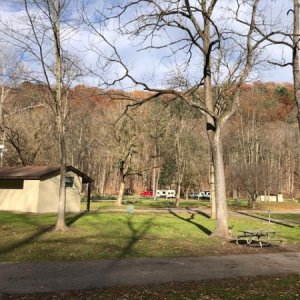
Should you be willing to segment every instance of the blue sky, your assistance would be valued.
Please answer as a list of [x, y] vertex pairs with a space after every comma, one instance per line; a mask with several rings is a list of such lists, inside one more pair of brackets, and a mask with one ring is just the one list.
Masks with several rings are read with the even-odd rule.
[[[172, 60], [164, 58], [168, 52], [168, 49], [157, 51], [138, 51], [134, 46], [138, 41], [132, 41], [126, 36], [119, 36], [113, 30], [104, 29], [105, 36], [118, 48], [120, 54], [131, 70], [133, 75], [140, 79], [151, 83], [152, 86], [164, 86], [166, 78], [168, 77], [173, 65], [181, 62], [182, 56]], [[87, 32], [80, 28], [69, 35], [64, 46], [71, 52], [75, 53], [82, 60], [82, 64], [90, 66], [96, 66], [97, 56], [94, 51], [91, 51], [91, 46], [96, 45], [100, 45], [99, 49], [105, 53], [105, 45], [99, 41], [99, 37], [87, 35]], [[292, 82], [292, 71], [290, 67], [281, 68], [269, 65], [260, 68], [258, 73], [253, 76], [254, 80], [281, 82]], [[23, 10], [20, 0], [0, 0], [0, 16], [2, 19], [9, 20], [13, 22], [14, 18], [22, 16]], [[276, 19], [281, 11], [285, 11], [292, 6], [292, 1], [288, 0], [263, 0], [261, 6], [270, 18]], [[272, 46], [266, 55], [271, 59], [281, 60], [283, 58], [287, 61], [291, 60], [291, 50], [285, 50], [280, 46]], [[98, 7], [100, 11], [106, 3], [111, 4], [113, 1], [103, 0], [85, 0], [89, 5], [89, 12], [95, 12], [95, 7]], [[81, 79], [85, 83], [91, 85], [98, 85], [99, 79], [89, 76]], [[284, 12], [281, 19], [278, 19], [277, 27], [284, 26], [284, 22], [289, 22], [288, 18]], [[232, 3], [234, 1], [225, 0], [221, 0], [221, 4]], [[192, 67], [190, 72], [197, 72], [197, 68], [201, 65]], [[118, 73], [119, 69], [111, 69]], [[115, 74], [111, 70], [111, 78]], [[123, 87], [128, 87], [126, 81]], [[37, 67], [28, 65], [34, 69]], [[111, 23], [111, 28], [115, 25]]]

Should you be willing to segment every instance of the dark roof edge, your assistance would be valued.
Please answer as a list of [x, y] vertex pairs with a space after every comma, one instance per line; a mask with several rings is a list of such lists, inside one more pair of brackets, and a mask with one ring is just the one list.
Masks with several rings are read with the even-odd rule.
[[[42, 180], [47, 178], [50, 176], [56, 176], [60, 174], [60, 166], [58, 166], [53, 170], [48, 172], [42, 175], [36, 176], [32, 176], [28, 175], [24, 176], [21, 175], [4, 176], [0, 176], [0, 179], [7, 180]], [[84, 173], [72, 166], [66, 166], [66, 172], [72, 171], [73, 172], [82, 178], [82, 183], [92, 183], [93, 181], [93, 179]]]
[[82, 177], [83, 181], [83, 183], [92, 183], [93, 181], [93, 179], [79, 170], [72, 166], [66, 166], [66, 172], [71, 171], [78, 175], [78, 176]]
[[8, 176], [4, 177], [0, 177], [0, 180], [40, 180], [45, 176], [26, 176], [26, 178], [23, 176], [11, 176], [7, 177]]

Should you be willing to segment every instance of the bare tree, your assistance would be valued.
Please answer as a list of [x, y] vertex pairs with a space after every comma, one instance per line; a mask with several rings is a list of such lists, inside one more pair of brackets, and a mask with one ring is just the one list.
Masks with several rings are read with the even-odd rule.
[[[197, 108], [206, 116], [207, 132], [211, 147], [214, 169], [216, 192], [216, 228], [213, 235], [223, 237], [228, 237], [229, 233], [228, 229], [225, 180], [223, 156], [221, 139], [223, 127], [234, 111], [238, 101], [241, 86], [248, 77], [253, 67], [258, 61], [258, 54], [261, 50], [260, 46], [266, 38], [258, 36], [255, 30], [257, 20], [259, 0], [237, 2], [233, 9], [235, 16], [230, 21], [234, 23], [239, 22], [242, 30], [238, 32], [228, 26], [223, 17], [218, 17], [218, 13], [221, 9], [221, 1], [213, 0], [192, 1], [139, 0], [124, 2], [120, 1], [109, 10], [105, 21], [111, 25], [113, 19], [117, 19], [121, 25], [118, 29], [120, 33], [138, 39], [139, 50], [153, 50], [170, 49], [169, 57], [179, 60], [185, 75], [177, 67], [177, 85], [173, 88], [160, 89], [151, 87], [150, 84], [135, 78], [120, 56], [116, 47], [94, 26], [90, 24], [94, 34], [98, 34], [110, 47], [112, 52], [108, 59], [109, 64], [118, 63], [119, 67], [123, 68], [123, 73], [118, 80], [114, 80], [108, 83], [113, 84], [129, 78], [135, 84], [153, 93], [149, 97], [130, 105], [128, 107], [138, 106], [159, 96], [166, 95], [174, 99], [180, 99]], [[245, 6], [252, 12], [245, 20], [239, 17]], [[194, 70], [192, 66], [203, 65]]]
[[233, 191], [239, 191], [240, 195], [249, 197], [248, 206], [255, 206], [257, 197], [263, 194], [267, 195], [280, 193], [284, 193], [288, 195], [293, 195], [294, 185], [295, 167], [297, 163], [297, 149], [295, 136], [297, 124], [295, 115], [295, 111], [291, 111], [292, 87], [289, 91], [283, 87], [278, 88], [275, 84], [254, 84], [245, 86], [241, 97], [246, 99], [241, 104], [231, 123], [231, 127], [227, 128], [224, 138], [226, 140], [225, 147], [225, 155], [227, 171], [227, 179], [230, 183], [233, 194], [238, 195]]
[[[17, 20], [2, 21], [1, 33], [3, 38], [9, 43], [24, 53], [24, 59], [34, 63], [32, 66], [33, 70], [27, 74], [27, 78], [43, 85], [47, 91], [47, 95], [45, 101], [53, 115], [55, 122], [58, 140], [60, 172], [59, 202], [56, 229], [62, 231], [66, 230], [65, 217], [65, 212], [66, 192], [65, 187], [66, 165], [66, 123], [69, 112], [69, 90], [71, 82], [79, 75], [79, 68], [65, 48], [64, 41], [70, 37], [67, 33], [72, 32], [69, 24], [68, 11], [72, 2], [66, 0], [25, 0], [20, 3], [25, 13]], [[14, 26], [13, 21], [22, 24], [24, 30], [19, 30]]]
[[[262, 28], [258, 26], [254, 28], [259, 34], [273, 45], [281, 45], [285, 48], [291, 50], [292, 54], [292, 61], [287, 61], [285, 57], [281, 57], [281, 59], [276, 58], [268, 61], [272, 64], [281, 67], [285, 67], [289, 66], [292, 67], [294, 88], [293, 90], [295, 103], [297, 108], [297, 114], [299, 130], [300, 130], [300, 66], [299, 53], [300, 31], [300, 27], [299, 15], [300, 5], [299, 0], [291, 0], [292, 5], [291, 8], [286, 11], [281, 11], [279, 18], [283, 21], [278, 24], [275, 23], [279, 20], [271, 20], [270, 26], [274, 27], [272, 34], [267, 33], [265, 28]], [[292, 23], [288, 25], [288, 16], [293, 14]]]
[[123, 197], [125, 189], [125, 178], [136, 173], [133, 169], [133, 162], [134, 156], [137, 150], [137, 139], [136, 124], [133, 123], [131, 119], [126, 118], [120, 121], [119, 120], [120, 124], [116, 124], [118, 125], [115, 131], [115, 139], [118, 145], [116, 149], [118, 153], [117, 167], [119, 171], [120, 181], [120, 186], [118, 198], [116, 203], [119, 207], [122, 203]]
[[122, 115], [124, 108], [124, 103], [120, 102], [115, 102], [114, 109], [110, 109], [110, 114], [106, 118], [106, 126], [107, 130], [105, 138], [110, 148], [110, 154], [114, 163], [114, 166], [118, 173], [118, 177], [119, 188], [118, 197], [116, 201], [116, 205], [121, 206], [125, 190], [126, 179], [135, 175], [141, 175], [145, 166], [140, 164], [139, 158], [138, 154], [142, 151], [141, 135], [142, 131], [141, 128], [141, 124], [138, 119], [138, 116], [128, 115]]
[[[18, 83], [18, 79], [22, 73], [22, 65], [20, 62], [20, 60], [12, 47], [8, 47], [7, 45], [1, 45], [0, 56], [0, 84], [1, 88], [0, 105], [0, 126], [2, 133], [2, 139], [1, 158], [1, 166], [3, 166], [3, 159], [5, 148], [5, 115], [7, 118], [9, 108], [7, 106], [11, 107], [11, 103], [14, 98], [14, 96], [12, 92], [14, 88]], [[10, 111], [9, 115], [15, 115], [16, 113], [25, 111], [26, 109], [22, 107], [22, 110], [14, 109], [13, 113]], [[29, 110], [34, 107], [30, 105]]]
[[293, 71], [294, 91], [294, 95], [295, 101], [297, 105], [299, 130], [300, 130], [300, 75], [299, 62], [300, 64], [299, 55], [300, 30], [299, 25], [300, 24], [299, 17], [300, 4], [298, 0], [294, 0], [293, 3], [294, 3], [294, 7], [293, 11], [294, 17], [293, 38], [292, 48], [293, 50]]

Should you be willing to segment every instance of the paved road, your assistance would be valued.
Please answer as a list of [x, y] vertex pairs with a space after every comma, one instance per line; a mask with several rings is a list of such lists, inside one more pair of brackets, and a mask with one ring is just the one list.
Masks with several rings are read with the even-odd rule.
[[[211, 209], [205, 206], [198, 206], [200, 207], [184, 208], [173, 208], [175, 207], [167, 208], [147, 208], [143, 209], [139, 208], [135, 208], [134, 211], [138, 213], [168, 213], [171, 211], [169, 210], [176, 212], [189, 212], [191, 213], [199, 211], [204, 212], [210, 215]], [[102, 208], [100, 209], [91, 209], [91, 211], [95, 211], [104, 213], [109, 212], [117, 212], [115, 213], [123, 212], [127, 212], [127, 208]], [[300, 214], [300, 209], [282, 209], [280, 210], [271, 210], [271, 214]], [[241, 212], [250, 213], [248, 214], [255, 213], [268, 213], [269, 210], [241, 210]], [[239, 211], [231, 210], [229, 208], [229, 213], [236, 213]]]
[[63, 262], [21, 263], [0, 263], [0, 293], [26, 293], [53, 292], [80, 289], [91, 289], [112, 286], [145, 284], [150, 283], [177, 282], [197, 280], [217, 279], [250, 276], [283, 274], [294, 273], [300, 274], [300, 252], [285, 252], [287, 253], [239, 255], [211, 257], [169, 258], [153, 258], [131, 259], [97, 261]]

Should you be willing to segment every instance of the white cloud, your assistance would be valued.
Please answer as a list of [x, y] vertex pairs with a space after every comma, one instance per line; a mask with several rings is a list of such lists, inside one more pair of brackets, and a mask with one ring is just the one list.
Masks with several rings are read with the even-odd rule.
[[[133, 75], [139, 80], [143, 80], [153, 85], [159, 86], [163, 86], [168, 75], [172, 67], [180, 65], [187, 57], [183, 54], [175, 56], [168, 59], [162, 59], [172, 52], [171, 48], [149, 51], [138, 51], [134, 45], [137, 41], [134, 42], [124, 35], [119, 35], [113, 30], [105, 30], [104, 33], [111, 43], [115, 45], [123, 59], [130, 68]], [[98, 54], [107, 55], [111, 51], [101, 40], [99, 36], [89, 33], [81, 27], [75, 30], [65, 25], [64, 30], [67, 38], [64, 43], [64, 46], [69, 52], [74, 53], [81, 59], [84, 65], [101, 69], [97, 66]], [[290, 17], [286, 17], [286, 13], [282, 13], [287, 10], [292, 3], [278, 0], [274, 1], [262, 1], [264, 11], [269, 17], [278, 20], [278, 15], [282, 14], [283, 18], [278, 22], [277, 26], [282, 28], [290, 23]], [[13, 21], [24, 15], [24, 10], [16, 3], [19, 1], [7, 0], [2, 0], [0, 6], [1, 16], [2, 20], [10, 21], [19, 30], [24, 30], [25, 26], [20, 22]], [[274, 67], [267, 70], [261, 70], [261, 80], [281, 82], [292, 81], [292, 73], [290, 68], [284, 68]], [[291, 55], [290, 51], [282, 51], [282, 47], [278, 46], [274, 46], [269, 51], [270, 57], [280, 59], [283, 57], [287, 60], [291, 60]], [[194, 77], [199, 76], [202, 72], [197, 72], [197, 68], [201, 68], [201, 62], [196, 59], [192, 61], [189, 76]], [[95, 12], [98, 3], [102, 4], [100, 8], [102, 11], [104, 3], [113, 3], [110, 1], [96, 1], [90, 0], [87, 9], [89, 13]], [[86, 83], [93, 85], [98, 83], [98, 79], [91, 76], [87, 76], [81, 79]], [[119, 68], [111, 69], [110, 77], [122, 74], [122, 70]], [[171, 38], [182, 37], [182, 33], [179, 33], [176, 29], [169, 32]], [[225, 18], [227, 12], [220, 8], [216, 13], [216, 17], [221, 17]], [[235, 1], [225, 0], [218, 2], [222, 5], [236, 3]], [[245, 16], [249, 11], [249, 7], [243, 10]], [[113, 29], [117, 23], [110, 23], [110, 28]], [[233, 23], [231, 26], [238, 28], [239, 24]], [[268, 8], [267, 4], [272, 4], [272, 10]], [[38, 69], [32, 63], [32, 69]], [[98, 48], [90, 49], [97, 45]], [[161, 37], [157, 37], [157, 41]]]

